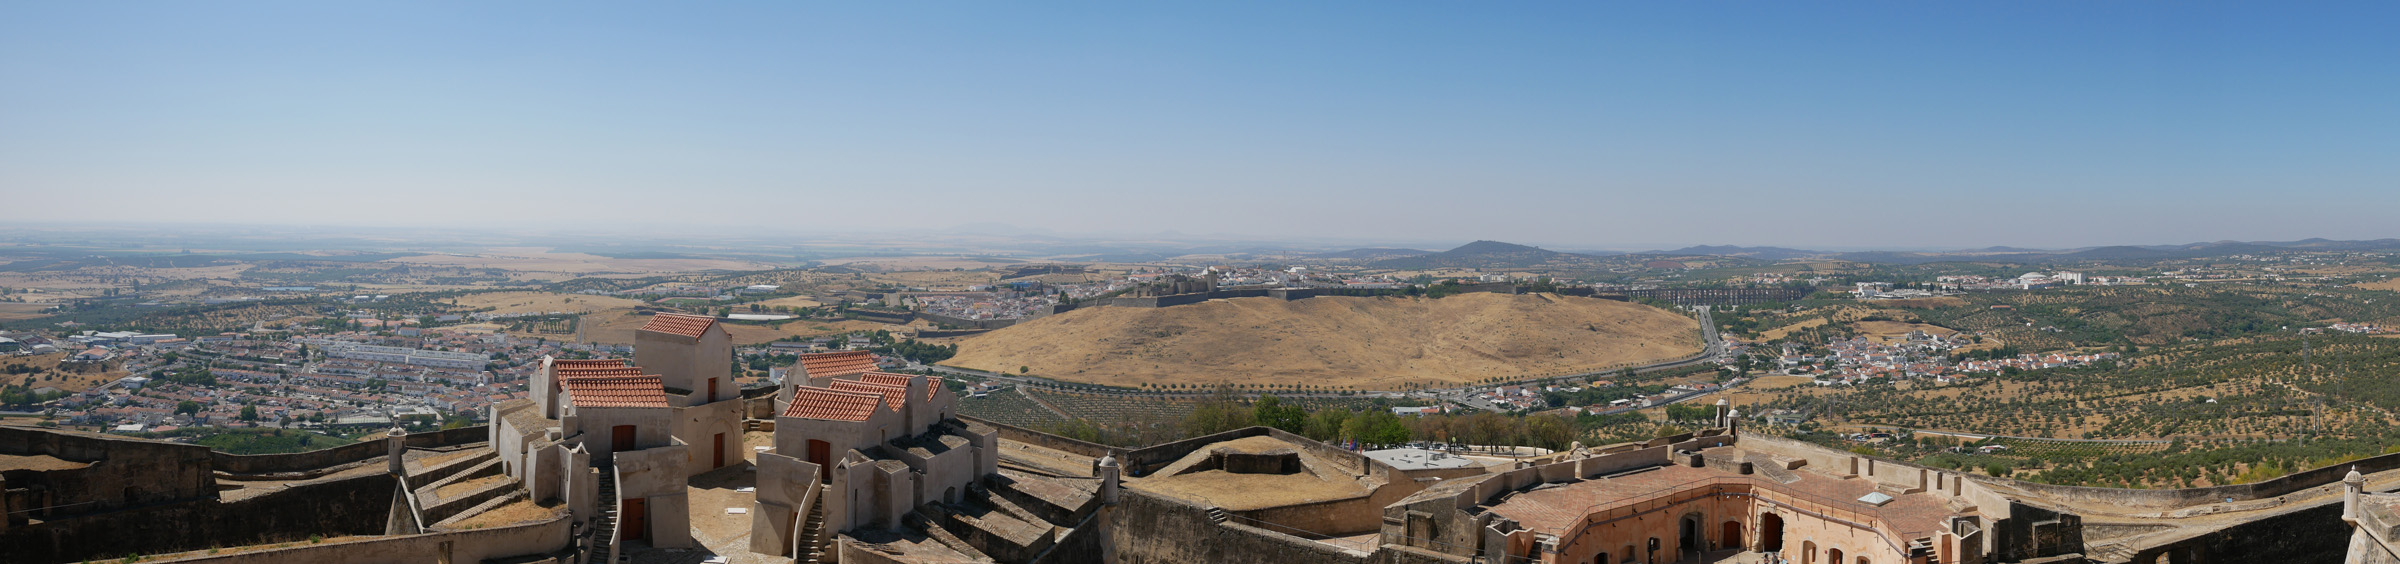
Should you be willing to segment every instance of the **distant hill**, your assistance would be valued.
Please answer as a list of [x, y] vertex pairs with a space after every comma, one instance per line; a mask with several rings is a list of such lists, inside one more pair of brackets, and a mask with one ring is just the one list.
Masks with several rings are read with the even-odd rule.
[[1400, 248], [1360, 248], [1342, 251], [1338, 251], [1310, 254], [1312, 258], [1346, 260], [1378, 260], [1391, 258], [1410, 257], [1434, 254], [1434, 251]]
[[2180, 245], [2108, 246], [2061, 250], [2041, 250], [2010, 247], [1994, 247], [1956, 252], [1871, 251], [1835, 254], [1833, 258], [1861, 262], [1892, 264], [1917, 264], [1937, 262], [1996, 262], [2029, 264], [2095, 261], [2123, 261], [2128, 262], [2219, 257], [2249, 254], [2270, 254], [2300, 251], [2357, 250], [2400, 250], [2400, 239], [2383, 239], [2356, 241], [2341, 241], [2315, 238], [2288, 242], [2257, 242], [2223, 241], [2193, 243]]
[[1264, 298], [1239, 298], [1164, 308], [1092, 307], [1040, 318], [960, 341], [959, 354], [945, 364], [1011, 373], [1021, 366], [1041, 377], [1115, 385], [1248, 383], [1286, 385], [1294, 383], [1391, 389], [1403, 382], [1462, 382], [1497, 376], [1530, 376], [1599, 368], [1619, 363], [1677, 358], [1699, 352], [1698, 325], [1688, 317], [1634, 303], [1539, 294], [1474, 293], [1442, 298], [1322, 297], [1293, 301]]
[[1482, 269], [1568, 266], [1591, 263], [1599, 257], [1557, 252], [1524, 245], [1485, 240], [1472, 242], [1447, 251], [1423, 255], [1380, 260], [1368, 264], [1373, 267], [1406, 270], [1420, 270], [1444, 268], [1477, 268]]
[[1822, 252], [1778, 247], [1753, 247], [1700, 245], [1669, 251], [1646, 251], [1638, 254], [1646, 254], [1684, 256], [1700, 255], [1738, 257], [1766, 260], [1779, 260], [1824, 255]]

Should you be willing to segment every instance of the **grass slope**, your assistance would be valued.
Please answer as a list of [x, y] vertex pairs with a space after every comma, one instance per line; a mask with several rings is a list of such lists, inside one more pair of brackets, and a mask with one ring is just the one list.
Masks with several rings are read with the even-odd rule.
[[1158, 309], [1093, 307], [1044, 318], [961, 341], [961, 353], [948, 364], [978, 369], [1015, 372], [1022, 365], [1041, 377], [1122, 386], [1229, 383], [1390, 389], [1404, 382], [1466, 382], [1495, 377], [1535, 376], [1692, 355], [1700, 350], [1696, 322], [1681, 315], [1627, 302], [1548, 295], [1467, 294], [1439, 299], [1324, 297], [1288, 302], [1265, 298], [1245, 298]]

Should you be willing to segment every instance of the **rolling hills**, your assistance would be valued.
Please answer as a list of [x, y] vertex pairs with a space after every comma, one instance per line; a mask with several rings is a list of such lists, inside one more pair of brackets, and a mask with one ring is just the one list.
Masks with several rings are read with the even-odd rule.
[[1544, 294], [1518, 295], [1475, 293], [1437, 299], [1322, 297], [1288, 302], [1267, 298], [1245, 298], [1158, 309], [1107, 307], [1079, 309], [962, 340], [960, 353], [946, 364], [976, 369], [1012, 372], [1027, 366], [1034, 375], [1063, 380], [1124, 386], [1242, 384], [1396, 389], [1404, 383], [1466, 382], [1495, 377], [1531, 377], [1688, 356], [1701, 350], [1696, 322], [1679, 314], [1625, 302]]

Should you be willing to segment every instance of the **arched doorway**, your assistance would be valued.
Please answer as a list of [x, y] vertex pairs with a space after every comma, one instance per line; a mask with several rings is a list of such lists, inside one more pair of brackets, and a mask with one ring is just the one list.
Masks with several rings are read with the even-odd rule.
[[1728, 548], [1744, 546], [1741, 525], [1738, 521], [1727, 520], [1721, 526], [1719, 546]]
[[1687, 514], [1679, 520], [1679, 528], [1675, 552], [1679, 560], [1685, 555], [1697, 553], [1703, 550], [1702, 518], [1696, 514]]
[[1760, 540], [1758, 548], [1761, 552], [1780, 552], [1783, 548], [1783, 541], [1784, 523], [1781, 517], [1772, 513], [1761, 514], [1759, 529], [1760, 533]]
[[1818, 564], [1817, 546], [1811, 541], [1804, 541], [1801, 547], [1801, 553], [1800, 564]]
[[1827, 560], [1828, 564], [1841, 564], [1844, 560], [1844, 555], [1843, 551], [1837, 548], [1829, 548], [1827, 552], [1828, 557]]

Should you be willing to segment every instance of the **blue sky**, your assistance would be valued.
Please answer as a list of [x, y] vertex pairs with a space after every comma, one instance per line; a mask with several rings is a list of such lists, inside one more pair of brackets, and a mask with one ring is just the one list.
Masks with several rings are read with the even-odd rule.
[[1269, 238], [1495, 239], [1581, 248], [1730, 244], [1817, 247], [2066, 246], [2261, 239], [2400, 237], [2400, 33], [2400, 4], [2143, 2], [1147, 3], [879, 3], [11, 2], [0, 5], [0, 197], [0, 222], [125, 221], [535, 227], [605, 221], [659, 229], [850, 231], [932, 228], [987, 222], [1087, 233], [1222, 233]]

